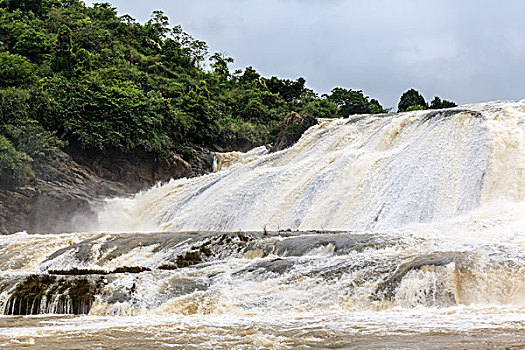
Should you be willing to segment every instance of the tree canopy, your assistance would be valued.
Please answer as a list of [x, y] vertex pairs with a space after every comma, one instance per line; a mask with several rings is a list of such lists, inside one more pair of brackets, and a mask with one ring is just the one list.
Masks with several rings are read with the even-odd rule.
[[408, 111], [429, 109], [439, 109], [455, 107], [457, 106], [454, 102], [443, 100], [436, 95], [429, 106], [422, 95], [418, 91], [414, 89], [410, 89], [403, 93], [398, 104], [398, 112], [403, 112]]
[[435, 96], [433, 100], [432, 100], [429, 108], [432, 109], [440, 109], [456, 107], [458, 105], [457, 104], [451, 101], [445, 100], [441, 100], [441, 98], [437, 96]]
[[[199, 145], [222, 151], [244, 150], [271, 142], [284, 117], [292, 111], [317, 117], [347, 117], [353, 114], [386, 112], [379, 102], [364, 95], [362, 91], [337, 87], [328, 95], [320, 96], [306, 86], [306, 80], [302, 77], [292, 80], [275, 77], [265, 78], [252, 67], [231, 71], [229, 66], [234, 60], [222, 53], [209, 53], [207, 44], [183, 31], [180, 25], [170, 26], [167, 16], [160, 11], [154, 11], [147, 23], [141, 24], [128, 15], [118, 16], [117, 9], [108, 3], [96, 4], [88, 8], [81, 0], [4, 0], [0, 5], [0, 143], [0, 174], [21, 181], [38, 172], [39, 160], [54, 160], [53, 152], [66, 147], [98, 152], [118, 150], [125, 153], [144, 152], [163, 157], [192, 145]], [[24, 141], [27, 132], [42, 141], [33, 143]]]
[[332, 90], [330, 95], [326, 95], [327, 100], [335, 104], [338, 108], [337, 116], [346, 117], [356, 114], [374, 114], [385, 113], [387, 112], [379, 103], [376, 99], [371, 99], [363, 94], [362, 90], [354, 90], [337, 87]]
[[410, 89], [403, 93], [398, 104], [398, 112], [402, 112], [407, 111], [411, 108], [414, 109], [414, 108], [419, 109], [424, 109], [428, 108], [427, 103], [424, 98], [416, 89]]

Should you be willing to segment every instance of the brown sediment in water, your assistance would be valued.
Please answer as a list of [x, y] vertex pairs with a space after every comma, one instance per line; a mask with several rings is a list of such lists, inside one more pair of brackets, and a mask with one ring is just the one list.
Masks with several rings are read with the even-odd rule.
[[[320, 320], [315, 327], [307, 322], [293, 321], [287, 326], [251, 323], [235, 325], [208, 323], [190, 317], [186, 322], [162, 322], [151, 325], [140, 325], [141, 319], [130, 318], [126, 324], [115, 324], [81, 330], [75, 329], [77, 317], [50, 316], [35, 318], [0, 318], [0, 343], [3, 349], [18, 349], [27, 347], [33, 349], [65, 349], [80, 348], [88, 350], [95, 349], [133, 349], [137, 348], [148, 349], [255, 349], [409, 349], [436, 350], [477, 349], [483, 350], [494, 349], [523, 349], [525, 345], [525, 328], [509, 327], [490, 329], [457, 330], [445, 329], [379, 329], [366, 331], [367, 321], [360, 325], [358, 321], [353, 327], [334, 328], [329, 322], [325, 324]], [[23, 332], [14, 334], [8, 331], [18, 329], [32, 329], [37, 333], [25, 334]], [[90, 319], [86, 317], [85, 322], [89, 323]], [[53, 328], [52, 324], [60, 325]]]

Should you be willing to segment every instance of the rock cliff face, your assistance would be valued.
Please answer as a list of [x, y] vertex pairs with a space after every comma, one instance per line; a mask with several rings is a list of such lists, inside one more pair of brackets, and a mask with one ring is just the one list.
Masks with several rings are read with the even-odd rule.
[[127, 155], [116, 152], [106, 154], [96, 153], [92, 154], [68, 149], [69, 154], [61, 153], [60, 159], [53, 164], [51, 175], [44, 176], [37, 174], [36, 178], [24, 186], [13, 188], [0, 188], [0, 234], [7, 234], [24, 230], [37, 233], [47, 233], [70, 232], [80, 224], [94, 220], [93, 205], [105, 198], [110, 197], [130, 195], [136, 192], [147, 188], [158, 182], [164, 182], [174, 178], [197, 176], [212, 171], [213, 152], [202, 148], [196, 148], [188, 162], [175, 154], [171, 161], [159, 159], [147, 154]]

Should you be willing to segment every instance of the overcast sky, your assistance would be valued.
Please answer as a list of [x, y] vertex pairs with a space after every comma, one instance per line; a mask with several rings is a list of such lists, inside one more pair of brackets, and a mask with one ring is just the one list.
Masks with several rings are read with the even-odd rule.
[[[154, 9], [161, 9], [169, 16], [172, 25], [181, 24], [184, 30], [197, 38], [207, 42], [211, 52], [225, 52], [236, 60], [234, 69], [251, 65], [263, 75], [294, 79], [303, 75], [309, 87], [320, 93], [325, 93], [337, 86], [363, 90], [366, 95], [379, 99], [384, 107], [395, 107], [402, 92], [412, 87], [418, 89], [430, 101], [435, 94], [461, 104], [502, 99], [525, 99], [525, 0], [486, 1], [475, 0], [183, 0], [109, 0], [123, 14], [129, 14], [144, 23]], [[85, 1], [89, 4], [106, 1]]]

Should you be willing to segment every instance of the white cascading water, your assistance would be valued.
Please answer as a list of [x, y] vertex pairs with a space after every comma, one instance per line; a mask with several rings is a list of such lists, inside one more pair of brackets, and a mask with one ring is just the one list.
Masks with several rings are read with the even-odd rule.
[[325, 121], [311, 128], [293, 147], [277, 153], [261, 155], [260, 151], [244, 157], [224, 170], [199, 178], [174, 180], [128, 199], [112, 199], [100, 213], [99, 230], [121, 232], [146, 231], [179, 231], [279, 230], [392, 230], [414, 222], [434, 222], [459, 216], [483, 205], [499, 200], [518, 202], [525, 198], [525, 146], [524, 101], [472, 105], [450, 110], [431, 112], [426, 111]]
[[[99, 222], [89, 232], [55, 235], [34, 235], [23, 233], [0, 237], [0, 309], [6, 314], [21, 314], [36, 310], [54, 313], [89, 312], [90, 318], [47, 327], [58, 336], [69, 335], [76, 326], [90, 328], [91, 336], [107, 340], [105, 329], [125, 327], [135, 342], [146, 336], [194, 349], [198, 343], [210, 348], [335, 348], [354, 343], [356, 334], [386, 339], [411, 334], [430, 337], [443, 333], [451, 340], [463, 331], [484, 339], [497, 333], [505, 347], [524, 334], [525, 320], [525, 100], [468, 105], [452, 109], [326, 120], [309, 129], [295, 146], [269, 155], [264, 146], [245, 153], [218, 154], [215, 173], [196, 178], [174, 180], [128, 198], [109, 199], [99, 211]], [[0, 328], [0, 341], [27, 341], [43, 335], [33, 328], [18, 328], [13, 332]], [[79, 296], [73, 281], [84, 276], [87, 286], [96, 286], [93, 298]], [[27, 279], [32, 274], [41, 276], [37, 285]], [[439, 343], [427, 343], [427, 348], [442, 349]], [[388, 349], [393, 343], [379, 343]]]

